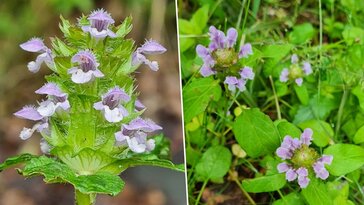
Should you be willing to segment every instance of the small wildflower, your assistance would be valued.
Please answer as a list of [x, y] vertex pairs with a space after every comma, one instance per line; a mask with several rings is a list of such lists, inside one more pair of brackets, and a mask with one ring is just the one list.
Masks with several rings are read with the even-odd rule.
[[299, 86], [301, 86], [303, 82], [303, 77], [310, 75], [312, 73], [312, 69], [310, 63], [306, 62], [303, 62], [301, 66], [299, 63], [298, 55], [294, 54], [291, 57], [291, 65], [289, 69], [288, 68], [284, 68], [281, 73], [280, 76], [280, 81], [282, 82], [286, 82], [290, 80], [292, 80]]
[[82, 30], [85, 32], [89, 32], [91, 36], [95, 38], [96, 39], [102, 39], [108, 36], [112, 38], [113, 38], [117, 37], [115, 33], [109, 29], [109, 26], [115, 22], [109, 13], [102, 9], [99, 9], [92, 12], [87, 19], [90, 21], [90, 25], [86, 26], [82, 26]]
[[46, 63], [48, 67], [53, 68], [54, 66], [52, 51], [44, 45], [43, 41], [39, 38], [33, 38], [28, 41], [22, 44], [20, 44], [20, 47], [24, 50], [29, 52], [40, 53], [37, 57], [35, 61], [33, 61], [29, 62], [27, 66], [29, 71], [34, 73], [38, 72], [42, 63], [44, 62]]
[[150, 67], [151, 70], [156, 71], [159, 69], [159, 66], [157, 61], [151, 61], [148, 59], [147, 59], [145, 55], [153, 55], [164, 54], [162, 53], [166, 52], [166, 48], [165, 48], [157, 42], [153, 40], [147, 40], [143, 45], [138, 48], [137, 49], [133, 54], [132, 59], [132, 66], [138, 66], [142, 64], [145, 64]]
[[94, 104], [94, 109], [103, 111], [105, 119], [109, 122], [120, 122], [124, 117], [128, 115], [128, 112], [122, 104], [123, 103], [130, 101], [130, 96], [126, 94], [124, 90], [119, 88], [120, 87], [115, 87], [111, 89], [108, 92], [102, 96], [102, 100]]
[[141, 111], [145, 109], [146, 108], [144, 104], [143, 105], [141, 101], [137, 99], [135, 102], [135, 110], [137, 111]]
[[125, 145], [127, 144], [130, 149], [131, 150], [136, 153], [140, 153], [152, 151], [155, 147], [155, 141], [152, 139], [147, 140], [147, 133], [151, 133], [162, 129], [162, 127], [161, 127], [150, 120], [149, 119], [145, 120], [139, 117], [132, 121], [128, 124], [122, 125], [121, 131], [115, 133], [115, 138], [117, 142], [117, 144], [121, 145]]
[[334, 156], [324, 155], [321, 158], [315, 150], [309, 147], [310, 143], [311, 144], [313, 132], [310, 128], [306, 128], [299, 139], [286, 135], [280, 147], [276, 150], [276, 154], [283, 160], [288, 160], [277, 165], [278, 173], [286, 173], [286, 177], [287, 181], [293, 181], [297, 178], [298, 183], [301, 188], [306, 188], [310, 181], [309, 177], [309, 172], [313, 171], [316, 175], [317, 178], [324, 180], [328, 178], [329, 174], [324, 165], [330, 165]]
[[76, 63], [79, 65], [76, 67], [70, 68], [68, 71], [69, 74], [72, 74], [72, 80], [74, 83], [81, 84], [86, 83], [90, 81], [95, 77], [100, 78], [100, 77], [104, 77], [104, 75], [98, 68], [99, 64], [95, 56], [92, 52], [88, 50], [83, 50], [85, 51], [80, 51], [71, 58], [72, 63]]
[[234, 76], [227, 76], [225, 79], [224, 83], [228, 85], [228, 89], [232, 92], [235, 93], [236, 89], [237, 89], [242, 92], [243, 91], [246, 89], [245, 85], [248, 79], [253, 80], [255, 75], [253, 71], [250, 67], [244, 67], [244, 68], [240, 70], [239, 75], [240, 73], [240, 78], [238, 78]]

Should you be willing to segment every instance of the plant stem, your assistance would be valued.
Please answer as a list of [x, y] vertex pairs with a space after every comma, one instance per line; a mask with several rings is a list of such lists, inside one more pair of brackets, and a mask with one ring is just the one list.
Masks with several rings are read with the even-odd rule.
[[198, 205], [200, 200], [202, 196], [202, 194], [208, 182], [208, 180], [205, 180], [201, 189], [197, 198], [195, 202], [195, 205]]
[[77, 190], [75, 190], [75, 197], [76, 205], [94, 205], [96, 200], [96, 195], [94, 194], [84, 194]]
[[337, 117], [338, 118], [337, 120], [335, 132], [335, 141], [339, 140], [338, 139], [341, 125], [341, 121], [342, 117], [345, 104], [348, 97], [348, 92], [344, 83], [343, 89], [343, 93], [340, 104]]
[[[256, 205], [255, 201], [252, 199], [248, 192], [244, 191], [246, 190], [244, 189], [239, 181], [236, 177], [233, 177], [233, 181], [237, 184], [244, 195], [250, 203], [250, 204], [255, 205]], [[231, 169], [229, 172], [232, 177], [234, 175], [232, 174]]]
[[278, 118], [279, 120], [282, 119], [281, 115], [281, 111], [280, 109], [278, 97], [276, 93], [275, 87], [273, 81], [272, 76], [269, 76], [270, 81], [272, 88], [274, 96], [276, 107]]

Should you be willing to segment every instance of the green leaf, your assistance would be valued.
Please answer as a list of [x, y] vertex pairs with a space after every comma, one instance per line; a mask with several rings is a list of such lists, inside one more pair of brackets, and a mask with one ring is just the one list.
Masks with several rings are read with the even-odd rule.
[[364, 29], [357, 27], [353, 27], [349, 26], [345, 28], [342, 34], [345, 42], [349, 45], [351, 45], [355, 42], [358, 42], [363, 43], [364, 35]]
[[34, 158], [29, 161], [26, 165], [23, 170], [19, 170], [19, 172], [26, 177], [31, 177], [36, 175], [40, 175], [44, 176], [44, 181], [48, 183], [62, 183], [67, 182], [73, 185], [76, 189], [85, 194], [91, 194], [96, 193], [103, 194], [107, 194], [115, 196], [121, 191], [125, 184], [117, 175], [113, 175], [109, 173], [96, 173], [92, 175], [78, 175], [66, 165], [54, 159], [43, 156], [38, 157], [40, 158]]
[[269, 192], [278, 190], [284, 187], [286, 183], [285, 174], [274, 174], [276, 175], [264, 176], [251, 179], [247, 179], [242, 181], [242, 186], [247, 192], [256, 193]]
[[288, 37], [290, 42], [294, 44], [300, 44], [305, 43], [313, 38], [315, 34], [315, 30], [311, 23], [304, 23], [303, 24], [297, 25], [293, 27], [293, 31], [289, 33]]
[[22, 154], [17, 156], [11, 157], [7, 159], [2, 163], [0, 165], [0, 172], [8, 168], [17, 164], [18, 164], [30, 161], [32, 158], [36, 157], [38, 157], [30, 154]]
[[202, 34], [204, 28], [206, 27], [208, 19], [209, 6], [208, 5], [204, 5], [204, 6], [197, 10], [193, 15], [190, 21], [194, 28], [195, 28], [196, 32], [195, 34]]
[[364, 109], [364, 91], [361, 86], [355, 86], [357, 87], [353, 88], [351, 92], [356, 96], [359, 102], [360, 107], [363, 111]]
[[295, 84], [294, 87], [294, 89], [298, 98], [303, 105], [307, 105], [309, 101], [309, 97], [307, 89], [305, 85], [303, 85], [299, 86]]
[[279, 146], [280, 142], [280, 138], [275, 126], [269, 117], [256, 108], [252, 108], [254, 109], [244, 110], [242, 113], [235, 121], [233, 125], [233, 132], [238, 142], [242, 148], [246, 151], [249, 156], [253, 157], [257, 157], [274, 152], [275, 149]]
[[334, 133], [333, 129], [330, 125], [330, 124], [324, 121], [316, 120], [308, 120], [310, 121], [306, 121], [299, 124], [298, 125], [301, 129], [310, 128], [313, 130], [313, 141], [316, 145], [320, 147], [324, 147], [328, 145], [334, 135]]
[[361, 147], [356, 145], [348, 144], [336, 144], [331, 146], [324, 150], [324, 154], [329, 155], [333, 155], [333, 160], [332, 164], [327, 166], [327, 168], [330, 173], [331, 174], [335, 176], [339, 176], [347, 174], [363, 166], [364, 164], [364, 148]]
[[329, 193], [332, 199], [333, 199], [334, 205], [349, 205], [348, 199], [349, 193], [349, 185], [347, 181], [334, 181], [332, 182], [328, 182], [327, 185]]
[[332, 205], [332, 200], [328, 192], [327, 188], [323, 182], [313, 177], [311, 177], [311, 180], [308, 186], [301, 191], [302, 194], [308, 203], [310, 205]]
[[290, 44], [282, 44], [278, 45], [268, 45], [263, 47], [262, 52], [262, 56], [263, 58], [267, 58], [265, 63], [263, 73], [264, 71], [265, 76], [269, 76], [270, 75], [275, 76], [277, 75], [273, 75], [277, 72], [278, 65], [285, 56], [289, 53], [293, 46]]
[[363, 126], [359, 128], [355, 134], [353, 139], [354, 143], [359, 144], [364, 142], [364, 126]]
[[273, 203], [273, 205], [304, 205], [304, 202], [299, 194], [295, 192], [293, 192], [289, 194], [278, 200]]
[[214, 80], [211, 78], [201, 78], [195, 80], [183, 88], [184, 118], [185, 122], [191, 122], [192, 118], [205, 111], [210, 101], [213, 100], [217, 101], [221, 96], [222, 91], [218, 81]]
[[290, 136], [295, 138], [299, 138], [301, 134], [301, 130], [293, 124], [285, 120], [278, 120], [280, 121], [275, 121], [274, 124], [275, 124], [282, 139], [287, 135], [291, 135]]
[[133, 17], [129, 16], [128, 17], [124, 19], [123, 23], [121, 24], [117, 27], [116, 36], [119, 37], [123, 38], [124, 37], [132, 30], [132, 18]]
[[208, 149], [205, 153], [203, 153], [202, 157], [199, 161], [196, 166], [196, 171], [195, 169], [196, 174], [204, 178], [205, 180], [221, 178], [222, 177], [227, 173], [230, 167], [232, 156], [230, 152], [226, 147], [220, 146], [213, 146]]

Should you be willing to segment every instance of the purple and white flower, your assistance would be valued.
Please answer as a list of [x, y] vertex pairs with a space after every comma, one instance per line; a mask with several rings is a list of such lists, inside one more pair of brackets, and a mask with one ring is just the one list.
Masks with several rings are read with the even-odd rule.
[[238, 59], [247, 57], [253, 53], [252, 50], [251, 44], [248, 43], [241, 46], [240, 50], [236, 53], [234, 48], [236, 44], [237, 40], [238, 33], [235, 28], [229, 28], [226, 35], [221, 31], [217, 29], [213, 26], [210, 26], [209, 30], [210, 42], [207, 48], [201, 45], [197, 45], [196, 50], [197, 55], [203, 60], [203, 64], [200, 70], [201, 75], [205, 77], [216, 74], [217, 73], [216, 66], [223, 67], [229, 67], [237, 62]]
[[279, 80], [282, 82], [286, 82], [290, 80], [294, 81], [298, 86], [301, 86], [303, 82], [303, 77], [310, 75], [313, 72], [311, 66], [309, 62], [303, 62], [301, 66], [299, 63], [298, 55], [294, 54], [291, 57], [291, 64], [290, 68], [284, 68], [281, 72]]
[[128, 112], [122, 104], [127, 102], [131, 99], [129, 95], [125, 93], [126, 92], [122, 89], [118, 87], [113, 87], [115, 88], [110, 89], [107, 93], [102, 96], [102, 100], [98, 102], [94, 103], [94, 108], [103, 112], [105, 118], [108, 122], [117, 123], [115, 122], [120, 122], [124, 117], [128, 115]]
[[297, 178], [298, 183], [301, 188], [306, 188], [310, 181], [309, 177], [309, 172], [313, 170], [316, 175], [316, 178], [319, 178], [323, 180], [327, 179], [330, 173], [326, 170], [325, 165], [330, 165], [334, 157], [330, 155], [324, 155], [320, 158], [315, 150], [309, 147], [310, 143], [311, 144], [313, 132], [311, 128], [306, 128], [302, 134], [301, 133], [300, 139], [294, 138], [288, 135], [286, 135], [280, 147], [276, 150], [276, 154], [282, 159], [287, 161], [278, 164], [277, 168], [279, 173], [285, 173], [287, 181], [293, 181]]
[[247, 81], [249, 80], [253, 80], [255, 75], [252, 69], [252, 68], [245, 66], [247, 67], [242, 68], [239, 73], [240, 75], [240, 77], [239, 78], [235, 76], [227, 76], [225, 79], [224, 84], [228, 84], [228, 88], [231, 92], [235, 93], [237, 88], [240, 92], [241, 92], [245, 90], [246, 88], [245, 86]]
[[110, 25], [115, 23], [110, 14], [103, 9], [99, 9], [92, 12], [87, 19], [89, 20], [90, 24], [91, 25], [83, 26], [81, 27], [84, 32], [89, 32], [91, 36], [95, 38], [96, 39], [102, 39], [108, 36], [112, 38], [116, 38], [116, 34], [112, 31], [109, 28]]
[[91, 51], [87, 50], [82, 50], [84, 51], [80, 51], [72, 57], [71, 61], [78, 64], [77, 67], [73, 67], [68, 70], [68, 73], [72, 75], [71, 79], [74, 83], [81, 84], [89, 82], [96, 77], [96, 78], [100, 78], [105, 76], [104, 75], [98, 68], [99, 64], [95, 56]]
[[162, 54], [167, 51], [166, 50], [162, 45], [157, 42], [153, 40], [147, 40], [143, 45], [138, 48], [137, 49], [133, 54], [132, 59], [132, 66], [136, 66], [137, 67], [141, 65], [142, 64], [146, 64], [150, 69], [154, 71], [158, 71], [159, 70], [159, 66], [157, 61], [151, 61], [148, 59], [147, 59], [145, 55], [155, 55]]
[[148, 133], [152, 133], [156, 131], [161, 130], [162, 128], [149, 119], [145, 120], [139, 117], [130, 122], [129, 124], [122, 125], [121, 129], [119, 132], [115, 133], [115, 138], [118, 145], [128, 145], [128, 146], [133, 152], [138, 153], [148, 152], [152, 151], [155, 147], [155, 141], [152, 139], [147, 140]]
[[42, 39], [38, 38], [33, 38], [28, 41], [20, 45], [21, 48], [26, 51], [36, 53], [40, 53], [37, 57], [35, 61], [33, 61], [29, 62], [27, 66], [29, 71], [35, 73], [39, 71], [40, 67], [43, 62], [50, 68], [54, 68], [54, 62], [52, 52], [49, 48], [46, 47]]
[[20, 134], [20, 138], [24, 140], [30, 138], [35, 131], [42, 132], [46, 132], [48, 129], [48, 121], [49, 117], [53, 116], [57, 110], [62, 110], [67, 111], [70, 107], [67, 94], [62, 92], [60, 88], [54, 83], [47, 83], [39, 89], [34, 92], [38, 94], [43, 94], [47, 95], [48, 99], [39, 103], [39, 106], [37, 107], [31, 105], [25, 106], [20, 110], [13, 114], [17, 117], [24, 119], [32, 120], [38, 122], [31, 128], [23, 128]]

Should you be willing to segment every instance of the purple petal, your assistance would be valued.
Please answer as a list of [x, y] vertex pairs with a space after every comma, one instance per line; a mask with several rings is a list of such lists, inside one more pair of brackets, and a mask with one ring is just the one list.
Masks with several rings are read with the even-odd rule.
[[154, 150], [155, 146], [155, 140], [153, 139], [149, 139], [146, 143], [146, 151], [148, 151], [149, 152]]
[[[74, 83], [79, 84], [83, 84], [91, 81], [93, 76], [93, 72], [91, 71], [85, 72], [80, 69], [77, 69], [77, 71], [73, 73], [72, 74], [71, 78]], [[70, 74], [71, 70], [73, 72], [74, 70], [69, 69], [68, 71]]]
[[25, 128], [25, 126], [21, 132], [20, 132], [19, 136], [22, 140], [26, 140], [30, 138], [34, 132], [35, 130], [36, 129]]
[[308, 145], [310, 145], [311, 144], [313, 132], [312, 129], [308, 128], [306, 128], [301, 135], [300, 139], [301, 143]]
[[33, 38], [28, 41], [22, 44], [20, 44], [20, 47], [24, 50], [30, 52], [37, 52], [44, 51], [45, 46], [43, 42], [44, 41], [39, 38]]
[[165, 52], [166, 52], [167, 49], [162, 46], [162, 45], [157, 42], [153, 40], [148, 40], [150, 41], [146, 41], [140, 48], [138, 48], [141, 53], [146, 54], [152, 55], [161, 54]]
[[239, 90], [239, 91], [243, 92], [242, 91], [246, 90], [245, 83], [246, 85], [246, 81], [242, 78], [238, 79], [238, 84], [237, 82], [236, 86]]
[[294, 64], [298, 63], [298, 56], [295, 54], [294, 53], [291, 57], [291, 63]]
[[290, 169], [286, 172], [286, 177], [287, 181], [292, 181], [296, 179], [297, 177], [297, 173], [294, 171], [296, 170]]
[[236, 29], [235, 28], [232, 28], [228, 29], [226, 38], [227, 40], [227, 47], [231, 48], [232, 47], [235, 45], [237, 39], [238, 33]]
[[292, 154], [289, 149], [283, 148], [284, 147], [279, 147], [276, 151], [277, 157], [278, 155], [281, 159], [285, 160], [286, 159], [290, 159], [292, 156]]
[[163, 129], [162, 128], [151, 120], [147, 119], [145, 120], [139, 117], [130, 122], [129, 124], [125, 125], [124, 126], [125, 129], [130, 130], [139, 130], [145, 132], [153, 132], [159, 130]]
[[36, 121], [43, 119], [43, 116], [39, 114], [39, 113], [34, 106], [25, 106], [20, 110], [13, 114], [19, 118], [31, 120]]
[[308, 176], [308, 170], [305, 168], [301, 167], [297, 169], [296, 172], [298, 175], [299, 176], [303, 176], [301, 177], [305, 176]]
[[301, 147], [301, 141], [299, 139], [295, 138], [292, 140], [292, 148], [291, 149], [293, 150], [297, 149]]
[[57, 107], [55, 103], [50, 100], [46, 100], [46, 101], [41, 102], [38, 108], [37, 107], [37, 112], [44, 117], [48, 117], [52, 116], [55, 112]]
[[287, 172], [290, 168], [290, 167], [287, 163], [283, 162], [279, 164], [278, 164], [277, 168], [279, 173]]
[[82, 50], [77, 53], [71, 58], [71, 62], [74, 63], [85, 64], [89, 64], [94, 67], [97, 68], [98, 66], [99, 65], [95, 56], [91, 51], [87, 50]]
[[280, 76], [280, 82], [287, 82], [288, 81], [289, 71], [287, 68], [284, 68], [281, 73]]
[[91, 72], [94, 74], [92, 75], [98, 78], [104, 77], [104, 75], [99, 69], [97, 69]]
[[113, 123], [120, 122], [124, 117], [123, 113], [121, 112], [119, 108], [110, 109], [108, 106], [104, 106], [104, 116], [107, 121]]
[[115, 22], [112, 18], [110, 14], [103, 9], [100, 9], [92, 11], [88, 18], [88, 20], [92, 20], [105, 21], [109, 24], [113, 24]]
[[207, 48], [199, 44], [198, 46], [197, 44], [196, 51], [196, 52], [199, 57], [204, 58], [208, 55], [210, 55], [210, 54]]
[[137, 111], [141, 111], [145, 109], [146, 107], [145, 108], [144, 104], [142, 104], [140, 100], [137, 99], [135, 102], [135, 108]]
[[301, 188], [306, 188], [308, 185], [310, 181], [311, 180], [307, 177], [309, 176], [299, 176], [298, 179], [298, 183]]
[[303, 68], [302, 68], [306, 76], [311, 74], [313, 72], [311, 67], [310, 63], [306, 62], [303, 63]]
[[318, 160], [324, 164], [326, 164], [330, 165], [331, 164], [333, 160], [333, 156], [331, 155], [322, 155], [322, 157]]
[[103, 110], [104, 109], [104, 105], [103, 105], [102, 101], [100, 101], [95, 103], [94, 103], [93, 107], [95, 108], [93, 109], [99, 110]]
[[252, 47], [250, 43], [246, 43], [248, 44], [243, 44], [245, 45], [241, 46], [239, 53], [239, 58], [243, 58], [244, 56], [244, 58], [248, 57], [248, 56], [253, 54]]
[[241, 77], [245, 79], [248, 79], [253, 80], [255, 75], [252, 69], [252, 68], [246, 66], [246, 67], [243, 68], [240, 72]]
[[281, 147], [288, 149], [292, 149], [293, 147], [292, 148], [293, 138], [291, 136], [287, 135], [286, 135], [283, 140], [282, 145], [281, 143]]
[[299, 78], [295, 79], [296, 84], [299, 86], [301, 86], [303, 82], [303, 79], [302, 78]]
[[47, 83], [37, 90], [34, 92], [37, 94], [42, 94], [54, 96], [59, 97], [63, 97], [68, 94], [63, 93], [60, 88], [59, 88], [57, 84], [50, 82], [52, 83]]
[[201, 68], [200, 70], [200, 74], [204, 77], [207, 77], [216, 73], [216, 71], [214, 71], [211, 69], [212, 68], [204, 64]]

